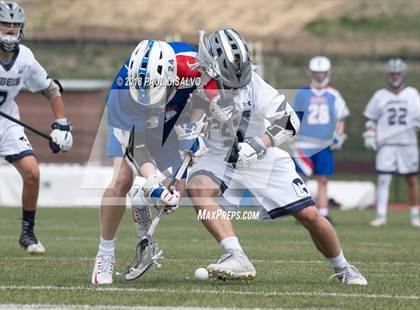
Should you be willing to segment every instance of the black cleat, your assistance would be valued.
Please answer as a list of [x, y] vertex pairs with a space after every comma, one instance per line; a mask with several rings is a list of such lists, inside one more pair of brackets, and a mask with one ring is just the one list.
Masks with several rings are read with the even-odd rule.
[[19, 244], [25, 249], [30, 253], [28, 254], [37, 255], [42, 254], [46, 251], [42, 244], [38, 240], [35, 235], [33, 230], [34, 224], [29, 222], [25, 221], [22, 220], [22, 231], [19, 240]]

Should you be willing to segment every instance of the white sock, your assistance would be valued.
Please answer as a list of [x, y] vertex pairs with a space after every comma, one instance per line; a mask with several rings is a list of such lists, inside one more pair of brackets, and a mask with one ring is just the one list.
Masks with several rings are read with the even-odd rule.
[[110, 240], [106, 240], [101, 237], [98, 251], [98, 255], [107, 255], [114, 256], [115, 249], [114, 244], [115, 239]]
[[419, 216], [419, 208], [416, 206], [411, 206], [410, 209], [410, 214], [411, 218], [415, 218]]
[[344, 268], [348, 265], [348, 263], [346, 259], [343, 254], [342, 249], [337, 257], [333, 258], [328, 258], [328, 260], [335, 270], [340, 270]]
[[389, 187], [392, 180], [392, 175], [390, 174], [381, 174], [378, 176], [377, 193], [377, 213], [378, 217], [386, 217], [387, 215], [387, 209], [389, 194]]
[[328, 216], [329, 211], [328, 207], [323, 207], [325, 208], [319, 208], [319, 210], [320, 214], [324, 217]]
[[229, 237], [225, 238], [220, 241], [220, 244], [222, 248], [225, 253], [231, 253], [238, 250], [242, 251], [242, 249], [238, 239], [236, 236], [232, 236], [234, 237]]

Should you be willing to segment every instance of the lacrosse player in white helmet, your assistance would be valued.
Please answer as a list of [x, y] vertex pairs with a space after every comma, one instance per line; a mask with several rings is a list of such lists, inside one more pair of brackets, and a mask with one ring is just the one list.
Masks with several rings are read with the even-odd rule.
[[316, 56], [309, 61], [310, 82], [299, 89], [294, 98], [293, 104], [293, 108], [302, 116], [300, 130], [298, 135], [293, 143], [294, 153], [293, 157], [299, 174], [306, 179], [315, 174], [318, 187], [317, 199], [317, 205], [320, 211], [321, 215], [325, 217], [333, 224], [332, 220], [329, 215], [327, 189], [328, 178], [334, 174], [334, 157], [333, 150], [340, 150], [346, 138], [344, 131], [345, 125], [344, 119], [350, 114], [340, 93], [329, 85], [331, 73], [331, 62], [327, 57], [321, 56]]
[[[195, 62], [196, 49], [185, 42], [168, 42], [153, 40], [144, 40], [138, 44], [115, 78], [106, 102], [109, 128], [107, 156], [114, 159], [114, 178], [104, 193], [101, 208], [101, 233], [98, 251], [92, 273], [91, 282], [96, 285], [113, 283], [113, 271], [115, 260], [115, 236], [126, 206], [125, 197], [129, 192], [135, 225], [139, 240], [145, 236], [152, 222], [152, 217], [149, 206], [163, 205], [168, 214], [176, 210], [185, 182], [177, 182], [176, 189], [169, 188], [164, 184], [165, 178], [163, 171], [171, 168], [173, 172], [177, 171], [186, 152], [191, 151], [193, 158], [197, 158], [206, 151], [206, 146], [201, 136], [205, 123], [203, 118], [194, 123], [178, 124], [177, 120], [182, 118], [181, 114], [200, 78], [200, 72], [190, 69], [190, 65]], [[132, 280], [142, 274], [138, 269], [147, 270], [152, 264], [156, 264], [161, 252], [156, 246], [152, 260], [141, 266], [130, 266], [121, 274], [127, 280]], [[173, 130], [177, 122], [177, 131]]]
[[[269, 85], [253, 71], [251, 58], [246, 42], [240, 34], [232, 29], [226, 28], [212, 32], [207, 39], [201, 34], [198, 59], [202, 61], [202, 71], [219, 81], [219, 85], [225, 89], [207, 94], [210, 104], [208, 113], [210, 118], [208, 143], [209, 151], [202, 156], [192, 168], [187, 181], [187, 192], [198, 214], [210, 212], [218, 214], [223, 210], [231, 210], [238, 207], [243, 191], [247, 188], [260, 204], [260, 220], [275, 219], [282, 216], [291, 215], [298, 219], [309, 232], [317, 248], [329, 260], [336, 272], [335, 276], [343, 283], [348, 284], [366, 285], [366, 280], [355, 267], [349, 264], [344, 257], [334, 229], [328, 221], [320, 215], [305, 184], [296, 172], [294, 164], [289, 154], [280, 148], [298, 132], [300, 120], [282, 93]], [[201, 220], [204, 225], [217, 241], [225, 253], [217, 263], [210, 264], [207, 268], [212, 277], [226, 279], [253, 279], [256, 275], [256, 270], [244, 252], [228, 218], [221, 217], [214, 220]], [[234, 136], [238, 137], [238, 146], [234, 141]], [[226, 203], [218, 203], [224, 199]], [[219, 78], [217, 72], [221, 74]]]
[[[23, 87], [32, 92], [40, 92], [50, 103], [55, 119], [52, 123], [52, 130], [51, 134], [52, 142], [50, 146], [54, 152], [71, 150], [72, 144], [71, 126], [64, 113], [63, 103], [59, 85], [49, 77], [45, 70], [38, 62], [29, 48], [21, 44], [24, 34], [25, 16], [23, 8], [14, 2], [0, 1], [0, 111], [19, 120], [19, 110], [15, 98]], [[3, 157], [17, 169], [23, 180], [22, 205], [22, 229], [19, 244], [31, 254], [43, 254], [46, 250], [34, 233], [35, 219], [39, 189], [39, 167], [31, 145], [23, 129], [20, 125], [0, 116], [0, 157]]]
[[399, 58], [393, 58], [386, 63], [386, 81], [388, 86], [375, 92], [365, 109], [364, 116], [368, 119], [365, 125], [366, 130], [363, 135], [365, 147], [370, 150], [376, 151], [376, 171], [378, 175], [377, 194], [377, 216], [369, 225], [374, 226], [384, 226], [387, 221], [387, 209], [389, 193], [389, 188], [393, 174], [406, 175], [409, 191], [410, 214], [411, 224], [416, 227], [420, 227], [418, 203], [419, 192], [417, 179], [419, 166], [419, 156], [416, 131], [420, 128], [420, 99], [418, 91], [413, 87], [405, 85], [404, 80], [407, 65]]

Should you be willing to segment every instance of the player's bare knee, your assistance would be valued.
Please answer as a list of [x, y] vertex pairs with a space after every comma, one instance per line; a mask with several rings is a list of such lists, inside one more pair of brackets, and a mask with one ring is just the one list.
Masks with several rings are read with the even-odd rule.
[[209, 184], [209, 179], [207, 176], [201, 175], [195, 175], [197, 176], [193, 176], [189, 181], [188, 179], [187, 188], [187, 192], [190, 197], [204, 197], [213, 196], [213, 192], [214, 190], [210, 179], [210, 183]]
[[39, 167], [36, 165], [26, 169], [25, 170], [22, 175], [24, 183], [27, 185], [37, 185], [39, 184], [40, 176]]
[[315, 206], [310, 206], [299, 211], [295, 214], [293, 215], [306, 227], [316, 225], [318, 225], [321, 220], [321, 216], [318, 210]]
[[193, 199], [196, 198], [206, 197], [213, 196], [212, 193], [212, 191], [208, 189], [196, 187], [191, 187], [193, 188], [187, 188], [187, 192], [189, 197]]
[[318, 177], [317, 180], [319, 185], [323, 186], [327, 186], [328, 178], [324, 176], [320, 177]]
[[118, 197], [125, 197], [126, 195], [129, 191], [132, 185], [132, 178], [130, 177], [120, 177], [115, 183], [113, 188], [114, 194]]
[[408, 186], [413, 188], [417, 188], [417, 175], [409, 175], [411, 176], [407, 176], [407, 180]]

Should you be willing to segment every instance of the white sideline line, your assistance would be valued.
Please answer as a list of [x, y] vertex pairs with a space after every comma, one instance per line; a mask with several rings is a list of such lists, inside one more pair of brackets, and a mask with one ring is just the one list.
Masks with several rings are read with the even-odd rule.
[[[168, 310], [172, 309], [177, 310], [232, 310], [239, 309], [244, 310], [259, 309], [257, 308], [220, 308], [198, 307], [181, 307], [149, 306], [128, 306], [116, 305], [112, 306], [108, 305], [100, 305], [96, 306], [86, 305], [71, 305], [37, 304], [7, 304], [1, 305], [0, 303], [0, 310], [51, 310], [55, 309], [64, 310], [125, 310]], [[278, 310], [280, 310], [284, 308], [276, 308]], [[269, 309], [263, 309], [266, 310], [271, 310]]]
[[[39, 256], [17, 257], [7, 256], [5, 257], [0, 257], [0, 261], [16, 260], [29, 261], [90, 261], [94, 261], [95, 257], [57, 257]], [[255, 263], [270, 263], [285, 264], [289, 263], [296, 264], [326, 264], [328, 261], [320, 260], [273, 260], [251, 259]], [[376, 262], [356, 261], [352, 261], [352, 263], [356, 264], [388, 266], [390, 265], [399, 266], [420, 266], [420, 263], [410, 262]], [[216, 260], [216, 258], [211, 259], [209, 258], [178, 259], [176, 258], [164, 258], [164, 261], [183, 262], [212, 262]]]
[[[397, 295], [375, 294], [338, 293], [330, 292], [277, 292], [273, 291], [269, 292], [259, 291], [246, 291], [224, 290], [201, 290], [194, 289], [188, 290], [188, 294], [216, 294], [214, 295], [226, 294], [246, 296], [256, 296], [273, 297], [286, 296], [321, 297], [365, 298], [370, 299], [388, 299], [411, 300], [420, 300], [420, 296], [416, 295]], [[1, 285], [0, 290], [57, 290], [80, 291], [116, 292], [124, 292], [159, 293], [181, 293], [186, 294], [186, 290], [176, 289], [140, 288], [126, 288], [110, 287], [104, 288], [100, 287], [96, 288], [95, 287], [73, 286], [69, 287], [59, 286], [29, 286]]]
[[[98, 237], [45, 237], [41, 239], [43, 242], [46, 241], [98, 241]], [[397, 244], [390, 242], [352, 242], [353, 245], [367, 246], [384, 247], [395, 247]], [[276, 241], [276, 244], [304, 245], [313, 245], [312, 241], [308, 240], [309, 241], [302, 241], [298, 240], [296, 241]], [[0, 240], [16, 240], [16, 236], [0, 236]], [[125, 241], [134, 241], [138, 240], [135, 236], [130, 238], [126, 238]], [[260, 241], [253, 240], [249, 240], [243, 243], [260, 243]], [[200, 240], [191, 240], [191, 242], [200, 242]]]

